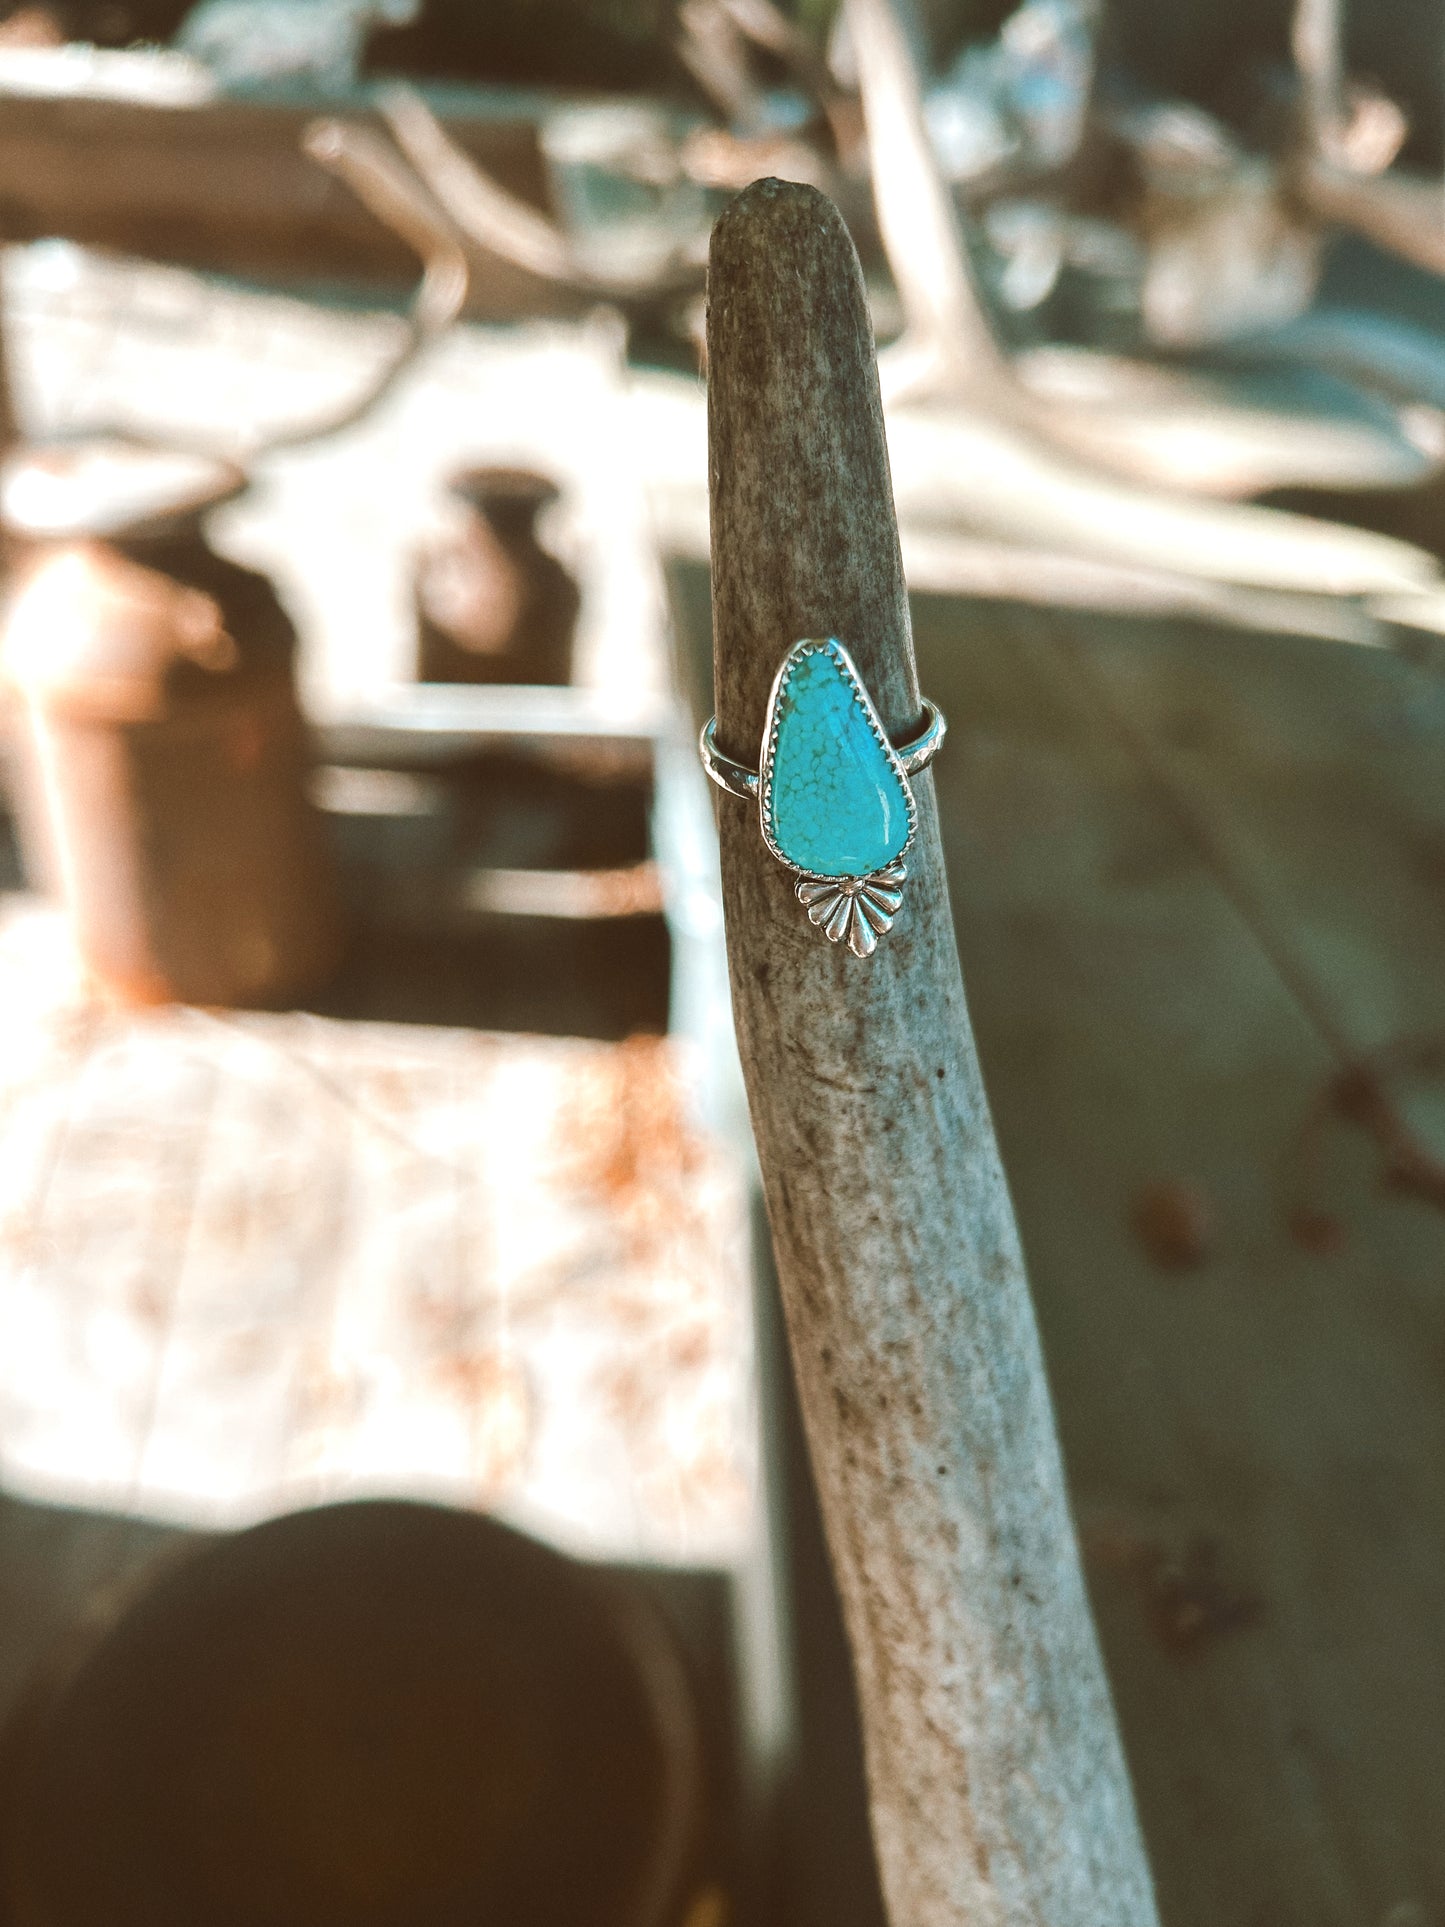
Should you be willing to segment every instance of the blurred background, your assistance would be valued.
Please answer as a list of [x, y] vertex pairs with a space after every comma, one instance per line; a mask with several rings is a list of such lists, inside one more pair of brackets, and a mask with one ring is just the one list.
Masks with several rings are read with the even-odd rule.
[[703, 324], [709, 224], [753, 178], [804, 179], [834, 197], [855, 235], [872, 306], [922, 686], [951, 718], [937, 777], [956, 926], [981, 1057], [1028, 1256], [1089, 1579], [1167, 1927], [1445, 1927], [1445, 146], [1445, 14], [1426, 0], [320, 0], [0, 0], [0, 1854], [4, 1927], [451, 1927], [880, 1927], [851, 1681], [791, 1390], [730, 1027], [711, 804], [692, 744], [711, 703]]

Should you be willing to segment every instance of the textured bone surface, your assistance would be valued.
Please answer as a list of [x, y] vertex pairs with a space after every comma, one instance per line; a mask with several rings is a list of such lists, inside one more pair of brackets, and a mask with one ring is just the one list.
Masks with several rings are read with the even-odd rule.
[[[842, 944], [820, 943], [748, 813], [720, 799], [718, 815], [734, 1009], [802, 1405], [860, 1689], [873, 1821], [889, 1914], [900, 1927], [1156, 1927], [1157, 1911], [1082, 1579], [1027, 1280], [969, 1027], [942, 866], [931, 774], [916, 778], [917, 824], [904, 914], [864, 969]], [[920, 714], [871, 338], [857, 260], [837, 210], [805, 186], [760, 181], [735, 201], [714, 230], [709, 290], [710, 450], [717, 739], [723, 753], [745, 760], [759, 742], [780, 650], [793, 636], [844, 636], [888, 735], [906, 741]]]

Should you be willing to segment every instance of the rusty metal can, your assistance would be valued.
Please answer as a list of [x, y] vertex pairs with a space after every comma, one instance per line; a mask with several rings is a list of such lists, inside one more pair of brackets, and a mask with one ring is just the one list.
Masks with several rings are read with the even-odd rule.
[[102, 988], [128, 1001], [243, 1005], [280, 1003], [325, 980], [340, 959], [340, 913], [321, 820], [308, 795], [309, 753], [294, 681], [295, 632], [267, 579], [217, 555], [204, 538], [201, 517], [245, 484], [239, 471], [223, 463], [115, 442], [24, 451], [6, 467], [0, 505], [14, 550], [13, 578], [0, 645], [0, 666], [18, 716], [18, 815], [29, 867], [68, 907], [81, 957]]

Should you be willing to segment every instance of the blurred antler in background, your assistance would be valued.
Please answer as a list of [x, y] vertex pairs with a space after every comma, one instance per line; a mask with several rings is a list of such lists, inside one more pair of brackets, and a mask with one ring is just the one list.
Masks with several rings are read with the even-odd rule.
[[904, 337], [879, 360], [885, 401], [938, 393], [994, 416], [1035, 426], [1038, 413], [1016, 380], [998, 344], [963, 245], [957, 212], [931, 147], [923, 115], [921, 87], [903, 25], [889, 0], [847, 0], [846, 19], [860, 78], [874, 198], [881, 236], [903, 309]]
[[107, 419], [71, 426], [68, 438], [118, 440], [134, 445], [200, 454], [245, 466], [274, 451], [317, 442], [358, 424], [389, 394], [425, 349], [454, 323], [467, 301], [471, 278], [466, 255], [446, 217], [388, 143], [371, 130], [328, 119], [311, 122], [301, 139], [305, 155], [344, 182], [371, 213], [421, 257], [424, 272], [411, 303], [401, 342], [351, 399], [327, 414], [274, 431], [224, 437], [194, 433], [172, 425], [158, 434]]
[[1381, 93], [1347, 82], [1342, 43], [1342, 0], [1298, 0], [1293, 26], [1293, 48], [1300, 85], [1297, 146], [1285, 169], [1289, 189], [1301, 208], [1319, 223], [1352, 229], [1380, 247], [1433, 273], [1445, 273], [1445, 195], [1438, 181], [1389, 170], [1408, 130], [1402, 112]]
[[[677, 13], [676, 54], [709, 99], [723, 124], [695, 127], [681, 141], [681, 161], [691, 179], [714, 190], [739, 191], [758, 178], [771, 177], [803, 182], [825, 190], [844, 213], [853, 234], [866, 246], [875, 238], [867, 182], [867, 155], [857, 91], [837, 78], [805, 32], [770, 0], [684, 0]], [[760, 57], [782, 71], [788, 84], [782, 103], [758, 72]]]
[[418, 253], [424, 264], [423, 277], [412, 302], [406, 338], [399, 352], [358, 397], [331, 418], [269, 438], [256, 453], [318, 440], [355, 424], [380, 402], [421, 353], [455, 321], [465, 305], [470, 276], [466, 257], [446, 217], [387, 143], [371, 131], [328, 119], [314, 122], [303, 139], [304, 150], [323, 167], [344, 181], [375, 215]]
[[1349, 171], [1319, 155], [1303, 159], [1292, 177], [1292, 189], [1304, 207], [1320, 222], [1351, 229], [1390, 253], [1434, 273], [1445, 274], [1445, 201], [1440, 184], [1425, 177], [1392, 172], [1374, 176]]
[[[1034, 393], [1002, 351], [964, 239], [963, 222], [929, 141], [919, 75], [892, 0], [855, 0], [847, 16], [859, 58], [879, 224], [905, 315], [904, 339], [884, 356], [885, 391], [893, 401], [926, 396], [978, 410], [1121, 474], [1213, 494], [1238, 495], [1318, 480], [1362, 487], [1398, 486], [1427, 476], [1433, 463], [1379, 407], [1344, 423], [1284, 417], [1279, 407], [1262, 407], [1235, 384], [1181, 370], [1138, 366], [1086, 350], [1054, 350], [1036, 364], [1057, 379], [1052, 392]], [[1079, 379], [1057, 380], [1065, 362]]]
[[[928, 419], [916, 422], [917, 436], [937, 443], [928, 477], [929, 518], [996, 534], [1024, 544], [1278, 590], [1351, 595], [1417, 590], [1438, 582], [1438, 565], [1423, 551], [1361, 531], [1243, 505], [1200, 502], [1182, 494], [1134, 486], [1130, 477], [1178, 483], [1180, 474], [1174, 423], [1154, 396], [1155, 433], [1132, 447], [1114, 434], [1108, 402], [1094, 413], [1037, 397], [1024, 388], [998, 343], [980, 291], [971, 273], [956, 210], [929, 144], [913, 56], [891, 0], [848, 0], [847, 18], [859, 66], [879, 223], [905, 312], [904, 339], [881, 358], [889, 400], [928, 399]], [[973, 470], [949, 455], [946, 427], [950, 405], [977, 444], [986, 439], [989, 467]]]
[[455, 143], [415, 89], [400, 83], [384, 89], [380, 105], [396, 140], [431, 192], [472, 246], [513, 263], [540, 278], [596, 298], [631, 305], [675, 297], [699, 291], [704, 277], [706, 230], [700, 228], [696, 243], [682, 242], [657, 266], [636, 272], [602, 273], [583, 260], [569, 237], [555, 223], [497, 183]]
[[717, 0], [682, 0], [677, 10], [676, 50], [680, 59], [717, 111], [732, 128], [743, 133], [755, 131], [763, 124], [762, 106], [752, 73], [745, 34], [729, 9]]
[[768, 52], [782, 64], [831, 133], [837, 159], [846, 167], [863, 164], [861, 115], [855, 94], [841, 86], [804, 32], [770, 0], [689, 0], [689, 11], [695, 13], [700, 5], [710, 6], [730, 20], [747, 40]]

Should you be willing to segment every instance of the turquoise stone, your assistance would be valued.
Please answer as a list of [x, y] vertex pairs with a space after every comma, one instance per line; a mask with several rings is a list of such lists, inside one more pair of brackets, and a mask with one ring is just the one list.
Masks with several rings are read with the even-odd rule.
[[771, 778], [767, 795], [767, 830], [772, 843], [790, 864], [822, 876], [857, 878], [879, 870], [902, 854], [910, 834], [908, 796], [903, 779], [884, 751], [834, 645], [815, 646], [786, 664], [775, 700]]

